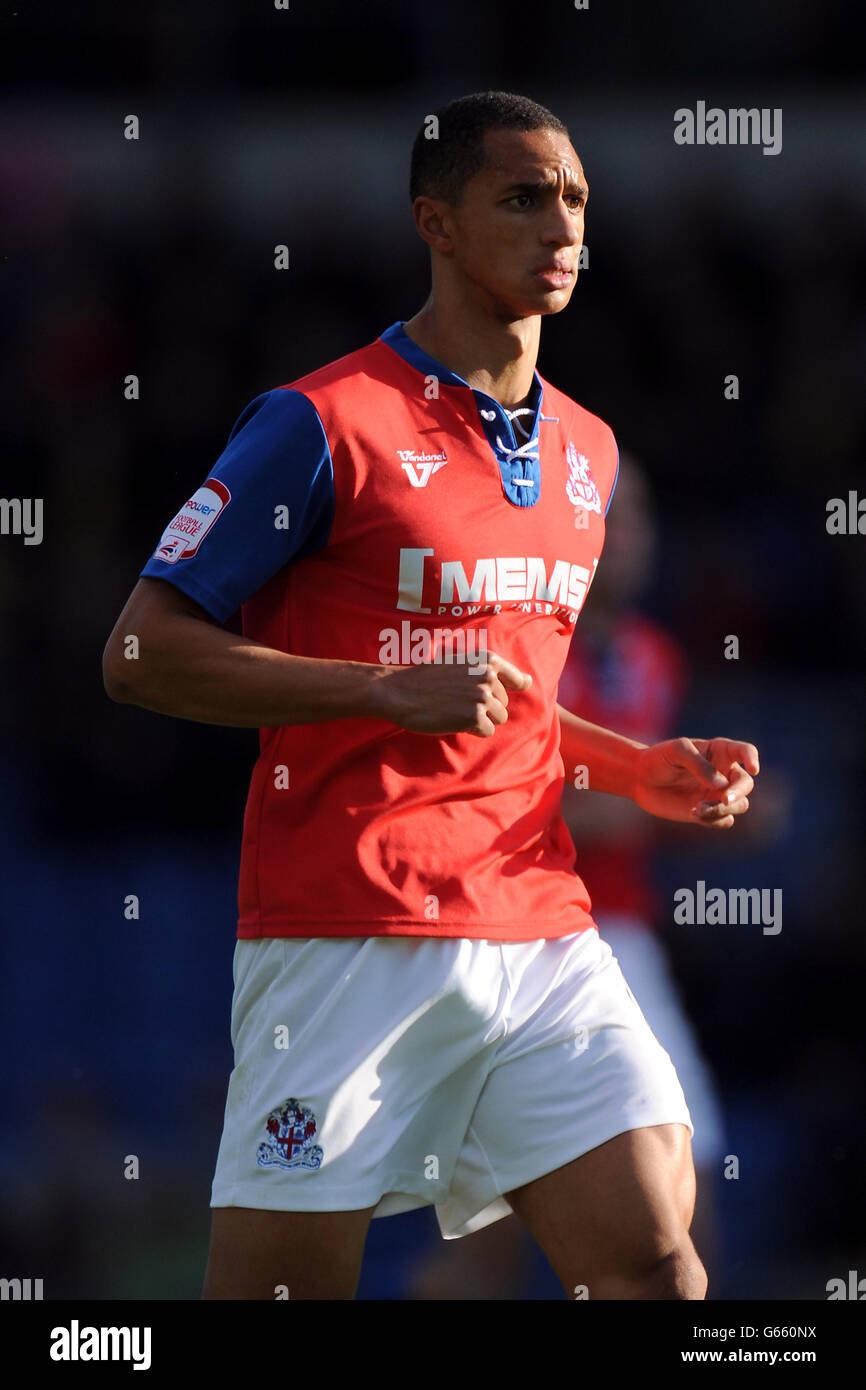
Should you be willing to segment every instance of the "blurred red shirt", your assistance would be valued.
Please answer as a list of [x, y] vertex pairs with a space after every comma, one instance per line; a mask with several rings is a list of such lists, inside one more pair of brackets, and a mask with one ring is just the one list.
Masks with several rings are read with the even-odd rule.
[[[650, 745], [673, 735], [673, 724], [683, 700], [686, 681], [685, 658], [679, 646], [661, 627], [634, 611], [617, 619], [601, 641], [577, 625], [559, 685], [558, 702], [575, 715]], [[584, 847], [577, 843], [578, 869], [591, 895], [593, 915], [635, 915], [649, 922], [657, 915], [658, 905], [650, 871], [650, 850], [597, 842]]]

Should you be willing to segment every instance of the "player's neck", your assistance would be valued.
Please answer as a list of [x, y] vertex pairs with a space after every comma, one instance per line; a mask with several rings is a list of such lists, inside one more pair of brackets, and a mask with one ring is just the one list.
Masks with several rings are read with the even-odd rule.
[[460, 376], [474, 388], [483, 391], [508, 409], [515, 409], [525, 403], [532, 389], [539, 342], [540, 315], [507, 323], [473, 311], [463, 304], [457, 312], [450, 313], [431, 297], [421, 310], [404, 324], [404, 332], [424, 351]]

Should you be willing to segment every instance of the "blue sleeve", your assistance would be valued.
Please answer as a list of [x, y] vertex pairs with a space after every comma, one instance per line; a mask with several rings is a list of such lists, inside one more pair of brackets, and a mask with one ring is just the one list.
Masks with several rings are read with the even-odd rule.
[[168, 580], [210, 612], [221, 624], [286, 564], [325, 545], [333, 519], [335, 501], [332, 460], [325, 432], [315, 407], [303, 394], [288, 388], [275, 388], [253, 399], [237, 419], [225, 449], [201, 487], [183, 505], [166, 528], [155, 551], [139, 574]]
[[614, 440], [617, 451], [617, 464], [613, 482], [605, 510], [604, 515], [606, 517], [610, 507], [616, 488], [619, 476], [620, 462], [620, 456], [618, 444]]

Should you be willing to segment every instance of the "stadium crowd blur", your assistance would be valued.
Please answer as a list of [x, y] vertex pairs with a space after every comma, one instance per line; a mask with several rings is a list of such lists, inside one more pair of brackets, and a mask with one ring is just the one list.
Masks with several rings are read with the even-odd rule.
[[[176, 507], [204, 478], [250, 398], [364, 344], [427, 297], [426, 254], [413, 229], [406, 186], [410, 143], [425, 114], [456, 95], [493, 86], [527, 93], [566, 120], [589, 177], [588, 258], [568, 311], [543, 325], [540, 372], [608, 422], [651, 479], [660, 542], [640, 606], [684, 651], [691, 677], [678, 733], [749, 738], [762, 752], [753, 826], [717, 836], [685, 826], [658, 845], [652, 867], [663, 911], [655, 923], [717, 1086], [738, 1178], [715, 1177], [719, 1243], [711, 1297], [824, 1298], [826, 1280], [866, 1264], [862, 882], [862, 643], [866, 601], [862, 537], [827, 535], [826, 501], [863, 485], [866, 354], [866, 135], [853, 51], [865, 21], [854, 3], [825, 7], [821, 28], [808, 5], [746, 6], [630, 5], [627, 31], [598, 14], [536, 4], [532, 14], [561, 32], [542, 54], [514, 53], [527, 7], [511, 3], [461, 8], [458, 53], [449, 26], [457, 6], [319, 5], [253, 20], [238, 6], [200, 2], [148, 13], [96, 4], [88, 21], [59, 4], [28, 20], [4, 66], [0, 328], [5, 449], [0, 495], [44, 498], [43, 544], [0, 536], [2, 921], [2, 1081], [0, 1274], [45, 1277], [45, 1297], [198, 1298], [206, 1248], [209, 1192], [231, 1059], [228, 1027], [240, 825], [256, 733], [178, 722], [108, 700], [101, 685], [101, 650], [136, 577]], [[562, 1298], [546, 1263], [506, 1223], [443, 1246], [430, 1209], [372, 1223], [360, 1298]], [[677, 148], [672, 111], [703, 97], [718, 104], [784, 108], [784, 150]], [[783, 928], [674, 924], [673, 892], [702, 878], [711, 886], [783, 889]], [[140, 140], [122, 139], [127, 114], [140, 116]], [[274, 269], [275, 245], [290, 247], [290, 270]], [[140, 400], [124, 398], [129, 374], [140, 378]], [[727, 636], [739, 638], [739, 659], [725, 659]]]

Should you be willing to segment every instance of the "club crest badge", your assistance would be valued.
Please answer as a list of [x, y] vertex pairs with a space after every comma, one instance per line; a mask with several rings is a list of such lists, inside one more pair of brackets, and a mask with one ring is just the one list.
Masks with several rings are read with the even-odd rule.
[[322, 1147], [314, 1143], [317, 1130], [316, 1116], [296, 1098], [290, 1098], [270, 1113], [266, 1122], [266, 1139], [258, 1146], [256, 1158], [258, 1166], [288, 1169], [318, 1169], [322, 1163], [323, 1153]]
[[569, 467], [569, 475], [566, 484], [566, 491], [569, 501], [576, 507], [601, 514], [601, 499], [586, 456], [577, 452], [573, 443], [569, 440], [566, 450], [566, 457]]

